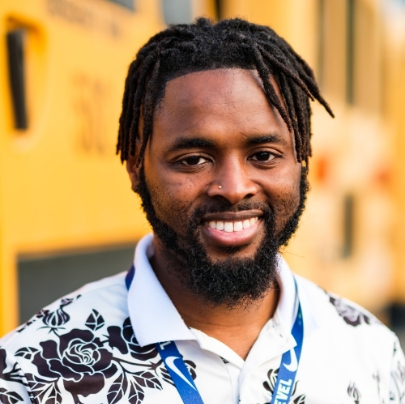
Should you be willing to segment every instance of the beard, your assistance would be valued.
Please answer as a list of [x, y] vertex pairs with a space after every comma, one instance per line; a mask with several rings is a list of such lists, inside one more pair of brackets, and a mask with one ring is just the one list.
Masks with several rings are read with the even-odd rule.
[[[141, 198], [143, 208], [155, 234], [170, 253], [169, 257], [174, 257], [175, 264], [170, 267], [176, 271], [182, 282], [192, 293], [200, 298], [205, 302], [218, 306], [224, 306], [231, 308], [243, 305], [247, 306], [263, 298], [270, 289], [277, 286], [276, 280], [278, 264], [278, 254], [280, 247], [286, 245], [298, 227], [299, 220], [305, 207], [306, 197], [309, 187], [307, 179], [307, 168], [302, 167], [301, 172], [298, 207], [294, 210], [296, 199], [282, 202], [288, 211], [292, 211], [289, 217], [284, 220], [284, 227], [276, 233], [276, 223], [275, 210], [269, 204], [247, 200], [242, 201], [235, 206], [225, 200], [219, 201], [214, 200], [209, 204], [201, 206], [188, 218], [186, 236], [181, 236], [170, 226], [159, 218], [155, 210], [147, 183], [143, 166], [140, 171], [139, 183], [135, 190]], [[264, 230], [264, 235], [254, 255], [246, 257], [235, 257], [235, 253], [241, 251], [244, 247], [223, 247], [223, 251], [229, 253], [229, 258], [213, 262], [208, 255], [199, 237], [199, 232], [205, 214], [211, 213], [245, 211], [244, 210], [260, 209], [263, 213], [262, 219]]]

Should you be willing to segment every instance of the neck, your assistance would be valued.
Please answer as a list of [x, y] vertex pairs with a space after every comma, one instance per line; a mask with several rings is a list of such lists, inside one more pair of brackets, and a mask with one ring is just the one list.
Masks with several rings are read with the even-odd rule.
[[279, 295], [278, 288], [271, 288], [260, 300], [230, 308], [225, 305], [215, 305], [204, 300], [190, 291], [179, 276], [180, 272], [177, 267], [185, 264], [176, 261], [170, 254], [159, 254], [159, 247], [155, 244], [155, 254], [151, 260], [151, 264], [160, 282], [188, 327], [195, 328], [220, 341], [227, 345], [243, 359], [245, 359], [266, 322], [273, 316], [277, 306]]

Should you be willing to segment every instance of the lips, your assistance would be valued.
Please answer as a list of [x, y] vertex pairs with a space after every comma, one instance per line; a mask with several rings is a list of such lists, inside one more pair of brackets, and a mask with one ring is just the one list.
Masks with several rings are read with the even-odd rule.
[[263, 212], [256, 210], [251, 211], [233, 212], [226, 212], [214, 214], [209, 214], [204, 216], [203, 224], [202, 228], [204, 236], [208, 239], [208, 242], [218, 245], [227, 246], [240, 246], [250, 244], [258, 234], [260, 230], [262, 222], [260, 218]]

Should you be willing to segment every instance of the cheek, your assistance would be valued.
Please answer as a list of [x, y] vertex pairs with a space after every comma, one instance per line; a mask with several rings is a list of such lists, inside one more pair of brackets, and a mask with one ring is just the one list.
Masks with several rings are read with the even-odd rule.
[[271, 194], [269, 196], [269, 202], [274, 211], [276, 231], [280, 231], [291, 217], [295, 213], [299, 206], [300, 200], [300, 174], [292, 176], [284, 176], [275, 183], [273, 183]]
[[146, 180], [151, 197], [152, 202], [156, 213], [159, 218], [175, 229], [177, 225], [186, 223], [192, 207], [192, 205], [196, 198], [195, 187], [189, 182], [172, 178], [164, 172], [160, 173], [155, 170], [155, 175], [151, 176], [146, 175], [147, 180]]

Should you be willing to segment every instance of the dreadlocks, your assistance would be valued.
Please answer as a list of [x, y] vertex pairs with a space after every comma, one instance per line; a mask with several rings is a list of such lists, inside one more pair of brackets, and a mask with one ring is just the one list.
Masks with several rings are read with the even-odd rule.
[[[117, 147], [117, 154], [120, 153], [122, 162], [135, 155], [136, 138], [141, 139], [141, 144], [137, 164], [142, 162], [147, 143], [152, 131], [154, 112], [159, 102], [163, 97], [166, 83], [171, 79], [193, 72], [221, 68], [255, 69], [259, 73], [268, 102], [276, 108], [288, 127], [294, 134], [296, 151], [298, 160], [307, 163], [311, 153], [310, 105], [308, 100], [318, 100], [332, 117], [334, 115], [325, 100], [321, 96], [312, 70], [292, 48], [270, 28], [250, 23], [241, 19], [228, 19], [215, 24], [205, 18], [199, 18], [194, 25], [174, 25], [152, 37], [140, 50], [129, 68], [125, 86]], [[274, 86], [270, 80], [271, 75], [275, 80], [281, 93], [282, 99], [278, 96]], [[139, 125], [141, 114], [143, 118], [143, 134], [139, 134]]]

